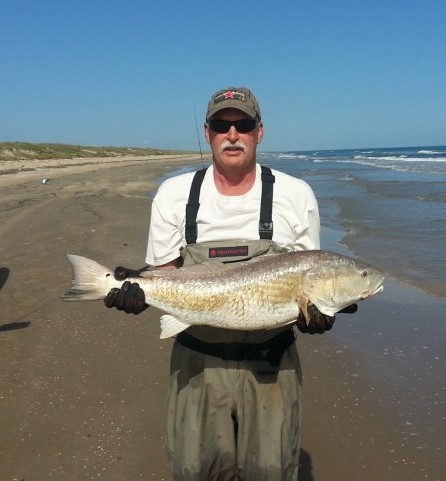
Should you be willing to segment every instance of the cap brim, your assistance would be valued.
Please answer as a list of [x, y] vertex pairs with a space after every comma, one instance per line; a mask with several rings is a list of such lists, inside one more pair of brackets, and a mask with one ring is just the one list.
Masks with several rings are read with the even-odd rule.
[[209, 119], [215, 115], [218, 112], [225, 109], [236, 109], [241, 111], [253, 118], [257, 118], [257, 113], [254, 108], [251, 108], [242, 102], [233, 101], [227, 100], [229, 101], [223, 101], [213, 106], [208, 110], [206, 119]]

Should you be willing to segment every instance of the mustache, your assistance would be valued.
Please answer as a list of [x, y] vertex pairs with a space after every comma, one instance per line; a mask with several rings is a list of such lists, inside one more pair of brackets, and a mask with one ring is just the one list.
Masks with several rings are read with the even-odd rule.
[[238, 148], [242, 150], [246, 153], [248, 149], [245, 143], [241, 141], [240, 140], [234, 143], [231, 142], [227, 140], [225, 141], [224, 141], [220, 147], [220, 152], [224, 152], [227, 148]]

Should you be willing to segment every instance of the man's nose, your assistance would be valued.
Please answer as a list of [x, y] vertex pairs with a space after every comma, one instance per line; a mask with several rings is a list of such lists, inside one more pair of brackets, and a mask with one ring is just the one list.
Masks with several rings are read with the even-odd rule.
[[235, 126], [233, 125], [232, 124], [227, 134], [227, 136], [228, 140], [232, 141], [236, 141], [239, 137], [239, 134]]

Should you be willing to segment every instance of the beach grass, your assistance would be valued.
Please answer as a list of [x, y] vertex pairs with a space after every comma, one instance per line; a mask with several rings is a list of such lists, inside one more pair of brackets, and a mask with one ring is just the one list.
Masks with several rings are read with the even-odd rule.
[[0, 142], [0, 162], [7, 161], [39, 160], [62, 159], [110, 157], [125, 156], [144, 156], [193, 153], [183, 151], [165, 150], [150, 148], [117, 147], [109, 146], [87, 146], [52, 143], [5, 142], [4, 142]]

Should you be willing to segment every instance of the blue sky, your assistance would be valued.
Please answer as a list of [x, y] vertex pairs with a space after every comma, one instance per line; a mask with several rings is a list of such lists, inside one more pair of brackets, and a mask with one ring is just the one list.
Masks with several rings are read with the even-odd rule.
[[89, 145], [142, 146], [196, 150], [198, 146], [194, 116], [195, 109], [201, 135], [207, 101], [215, 90], [233, 85], [250, 87], [259, 99], [265, 125], [265, 138], [260, 150], [288, 150], [433, 145], [446, 145], [446, 2], [441, 0], [245, 0], [241, 2], [121, 0], [0, 0], [0, 141], [58, 142]]

